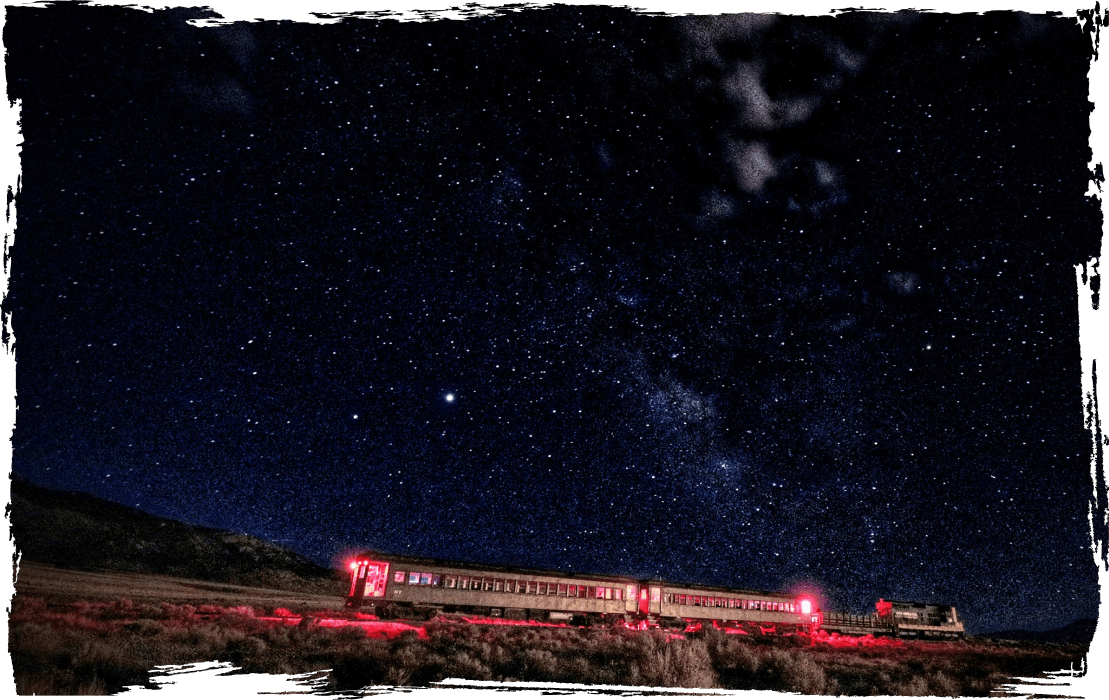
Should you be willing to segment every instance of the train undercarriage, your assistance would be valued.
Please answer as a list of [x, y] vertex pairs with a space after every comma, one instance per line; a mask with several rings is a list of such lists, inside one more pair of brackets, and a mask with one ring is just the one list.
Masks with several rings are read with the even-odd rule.
[[437, 618], [448, 619], [455, 617], [484, 619], [492, 621], [503, 620], [509, 623], [564, 626], [587, 628], [621, 628], [637, 630], [655, 629], [684, 633], [699, 633], [711, 628], [727, 634], [766, 635], [810, 633], [812, 626], [708, 619], [668, 617], [655, 615], [576, 613], [536, 609], [446, 605], [434, 606], [400, 603], [365, 605], [361, 610], [385, 620], [408, 620], [429, 621]]

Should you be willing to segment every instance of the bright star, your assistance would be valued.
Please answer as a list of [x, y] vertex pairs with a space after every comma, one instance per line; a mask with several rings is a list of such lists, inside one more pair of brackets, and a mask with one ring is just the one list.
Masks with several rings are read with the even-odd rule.
[[447, 394], [444, 399], [448, 402], [453, 402], [455, 398], [453, 394]]

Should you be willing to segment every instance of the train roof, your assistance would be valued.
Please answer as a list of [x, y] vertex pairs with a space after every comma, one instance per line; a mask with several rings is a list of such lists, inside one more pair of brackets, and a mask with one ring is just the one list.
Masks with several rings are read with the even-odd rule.
[[637, 583], [642, 580], [629, 576], [590, 574], [575, 572], [530, 568], [475, 562], [470, 562], [370, 551], [359, 554], [357, 558], [379, 559], [394, 562], [420, 566], [472, 569], [510, 574], [531, 575], [559, 578], [577, 578], [602, 581], [617, 581], [623, 583]]
[[736, 594], [748, 594], [754, 596], [778, 596], [792, 598], [798, 597], [794, 594], [780, 591], [770, 591], [758, 589], [744, 588], [733, 588], [695, 583], [683, 582], [666, 581], [659, 579], [641, 579], [641, 581], [651, 584], [663, 585], [672, 588], [677, 588], [713, 592]]
[[575, 578], [591, 580], [627, 583], [643, 583], [702, 591], [735, 594], [748, 594], [752, 596], [771, 596], [796, 597], [789, 593], [743, 588], [731, 588], [693, 583], [665, 581], [660, 579], [616, 575], [596, 574], [541, 569], [423, 557], [401, 554], [394, 554], [372, 551], [367, 551], [358, 555], [359, 558], [380, 559], [407, 565], [472, 569], [510, 574], [543, 576], [555, 578]]

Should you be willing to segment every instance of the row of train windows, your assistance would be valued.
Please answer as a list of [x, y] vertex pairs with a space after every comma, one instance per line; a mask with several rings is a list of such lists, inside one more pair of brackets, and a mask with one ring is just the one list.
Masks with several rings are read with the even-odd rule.
[[783, 602], [750, 600], [707, 596], [685, 595], [666, 593], [663, 601], [668, 604], [685, 605], [708, 607], [735, 608], [749, 610], [788, 612], [796, 612], [796, 604]]
[[419, 572], [407, 572], [399, 571], [394, 573], [394, 582], [411, 585], [424, 585], [454, 589], [578, 598], [593, 598], [609, 600], [623, 600], [623, 589], [618, 587], [585, 586], [572, 584], [480, 577], [447, 575]]

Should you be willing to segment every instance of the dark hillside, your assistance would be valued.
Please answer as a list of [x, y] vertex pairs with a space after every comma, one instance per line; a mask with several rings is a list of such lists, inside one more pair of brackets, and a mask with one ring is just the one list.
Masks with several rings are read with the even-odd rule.
[[285, 548], [248, 535], [232, 533], [159, 518], [138, 510], [82, 493], [56, 491], [36, 486], [16, 477], [12, 482], [9, 515], [17, 551], [26, 559], [68, 568], [154, 573], [212, 581], [305, 591], [333, 590], [332, 572]]
[[1073, 622], [1061, 628], [1041, 632], [1025, 630], [1010, 630], [991, 633], [979, 636], [991, 639], [1034, 642], [1041, 643], [1090, 645], [1097, 625], [1097, 620], [1085, 618]]

